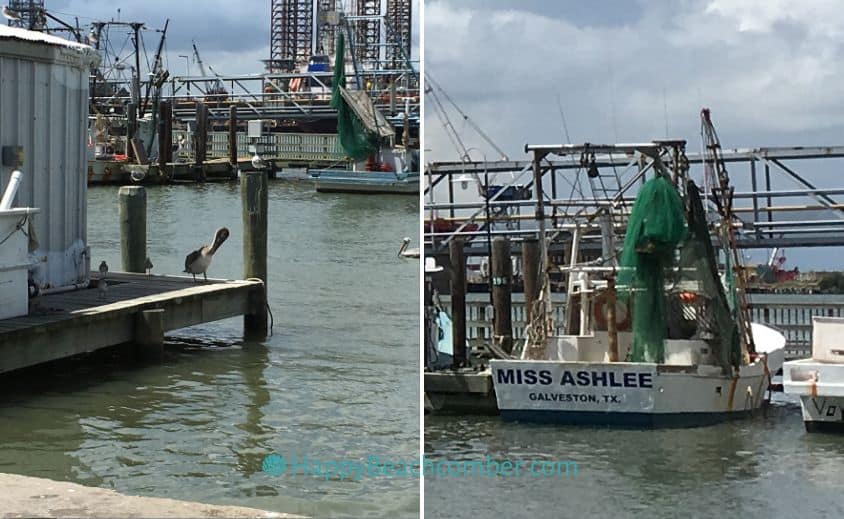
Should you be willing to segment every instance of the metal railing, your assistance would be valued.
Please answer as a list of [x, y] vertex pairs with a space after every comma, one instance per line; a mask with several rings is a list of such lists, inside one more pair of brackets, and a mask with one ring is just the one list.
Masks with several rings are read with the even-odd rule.
[[[812, 316], [821, 316], [844, 317], [844, 294], [749, 294], [752, 321], [778, 329], [786, 338], [785, 355], [787, 359], [807, 358], [811, 356], [812, 326]], [[466, 298], [467, 339], [474, 341], [491, 339], [493, 308], [487, 293], [467, 293]], [[524, 329], [526, 324], [524, 299], [523, 294], [515, 293], [512, 297], [512, 312], [513, 334], [515, 340], [524, 339]], [[553, 318], [556, 325], [555, 334], [563, 334], [566, 294], [553, 294], [552, 299]], [[450, 296], [441, 296], [443, 303], [449, 309]]]
[[[279, 160], [313, 162], [342, 162], [346, 161], [346, 155], [341, 148], [336, 134], [296, 133], [270, 133], [261, 137], [258, 145], [262, 150], [262, 155], [266, 158]], [[207, 159], [227, 158], [229, 154], [228, 132], [208, 132]], [[191, 160], [194, 156], [194, 148], [193, 133], [185, 130], [173, 130], [173, 137], [174, 147], [181, 141], [175, 154], [177, 158]], [[241, 132], [237, 134], [237, 151], [238, 157], [250, 157], [254, 154], [249, 151], [249, 147], [252, 143], [245, 133]]]

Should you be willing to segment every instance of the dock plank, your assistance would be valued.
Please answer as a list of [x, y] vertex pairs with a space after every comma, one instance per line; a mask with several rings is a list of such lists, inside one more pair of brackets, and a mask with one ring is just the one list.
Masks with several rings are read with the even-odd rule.
[[[165, 332], [253, 312], [253, 292], [261, 290], [262, 282], [253, 280], [225, 280], [215, 279], [195, 283], [191, 277], [161, 276], [114, 272], [109, 272], [106, 279], [114, 284], [109, 287], [105, 298], [101, 298], [98, 288], [89, 288], [40, 296], [34, 300], [30, 315], [0, 320], [0, 373], [131, 341], [134, 337], [136, 315], [146, 309], [163, 309]], [[99, 272], [92, 274], [92, 279], [98, 279]]]

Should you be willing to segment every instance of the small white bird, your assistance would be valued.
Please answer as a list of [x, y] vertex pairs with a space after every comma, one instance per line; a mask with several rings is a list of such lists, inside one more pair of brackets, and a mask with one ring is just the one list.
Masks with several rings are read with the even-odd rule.
[[109, 269], [105, 260], [103, 260], [99, 266], [99, 271], [101, 274], [101, 278], [105, 278]]
[[7, 19], [13, 21], [21, 21], [21, 14], [16, 11], [5, 5], [4, 5], [2, 9], [2, 15]]
[[213, 255], [222, 244], [229, 236], [229, 230], [223, 226], [215, 232], [213, 242], [211, 246], [205, 245], [187, 255], [185, 262], [185, 268], [184, 272], [192, 274], [195, 282], [196, 280], [196, 274], [202, 274], [207, 282], [207, 270], [211, 263]]
[[154, 265], [152, 263], [149, 257], [147, 257], [145, 261], [144, 269], [145, 267], [147, 274], [147, 275], [151, 275], [151, 271]]
[[252, 157], [251, 162], [254, 168], [259, 170], [264, 169], [267, 167], [267, 163], [259, 156], [257, 152], [256, 152], [254, 156]]

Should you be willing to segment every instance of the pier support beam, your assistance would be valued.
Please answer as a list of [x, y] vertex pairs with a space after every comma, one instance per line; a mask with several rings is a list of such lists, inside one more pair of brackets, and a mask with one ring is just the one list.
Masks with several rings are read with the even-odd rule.
[[151, 361], [160, 361], [163, 355], [164, 335], [164, 309], [152, 309], [142, 311], [137, 314], [135, 326], [135, 335], [136, 353], [140, 359]]
[[202, 102], [196, 102], [196, 107], [195, 154], [195, 180], [198, 182], [205, 182], [204, 165], [207, 155], [208, 127], [208, 107]]
[[504, 351], [510, 353], [513, 347], [512, 334], [512, 295], [512, 270], [511, 249], [509, 240], [503, 237], [495, 237], [492, 244], [492, 294], [494, 310], [494, 330], [493, 340], [498, 341]]
[[237, 135], [237, 106], [231, 105], [229, 111], [228, 142], [229, 160], [230, 164], [236, 169], [238, 162]]
[[526, 237], [522, 244], [522, 268], [526, 318], [528, 324], [532, 322], [534, 304], [538, 297], [539, 287], [539, 246], [538, 239], [534, 237]]
[[466, 261], [464, 247], [464, 242], [462, 238], [455, 238], [449, 243], [450, 265], [451, 269], [450, 276], [450, 289], [451, 299], [453, 364], [454, 368], [465, 366], [467, 362], [466, 341], [466, 292], [467, 288], [466, 277]]
[[264, 282], [262, 290], [254, 292], [250, 302], [250, 312], [244, 315], [244, 335], [251, 340], [262, 340], [267, 334], [267, 244], [268, 220], [268, 183], [266, 174], [262, 171], [242, 172], [241, 179], [241, 190], [243, 235], [244, 279], [257, 278]]
[[141, 186], [123, 186], [119, 188], [118, 197], [121, 249], [121, 267], [124, 272], [144, 273], [147, 254], [146, 221], [146, 212], [147, 200], [145, 188]]
[[168, 101], [161, 101], [159, 104], [159, 154], [158, 158], [159, 168], [163, 174], [166, 164], [173, 162], [172, 147], [172, 104]]

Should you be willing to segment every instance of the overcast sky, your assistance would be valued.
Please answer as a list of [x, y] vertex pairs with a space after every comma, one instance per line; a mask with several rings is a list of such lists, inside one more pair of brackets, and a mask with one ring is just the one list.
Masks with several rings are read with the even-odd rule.
[[[642, 142], [667, 136], [689, 140], [689, 151], [700, 151], [699, 108], [709, 106], [724, 148], [775, 145], [844, 144], [844, 66], [844, 8], [834, 0], [587, 0], [427, 0], [425, 4], [425, 69], [478, 125], [513, 159], [524, 159], [523, 144], [565, 142], [559, 100], [573, 142]], [[426, 161], [460, 159], [433, 111], [430, 96], [426, 97], [425, 136]], [[823, 186], [840, 185], [841, 161], [834, 164], [801, 166]], [[491, 160], [497, 154], [451, 111], [451, 119], [468, 146], [477, 148]], [[481, 152], [472, 152], [473, 159], [481, 159]], [[788, 182], [780, 189], [796, 187]]]
[[[166, 49], [169, 56], [169, 68], [172, 74], [185, 75], [185, 62], [179, 55], [192, 55], [191, 40], [196, 40], [203, 63], [209, 64], [219, 73], [225, 75], [258, 73], [263, 72], [263, 65], [260, 60], [269, 58], [270, 18], [270, 0], [175, 0], [116, 1], [112, 0], [45, 0], [45, 7], [50, 12], [73, 25], [73, 16], [78, 16], [80, 25], [85, 26], [96, 20], [109, 20], [118, 16], [117, 9], [121, 9], [120, 17], [121, 21], [134, 21], [145, 22], [150, 30], [162, 29], [166, 19], [170, 19], [167, 37]], [[414, 38], [414, 58], [418, 57], [418, 44], [419, 28], [418, 2], [413, 1]], [[159, 40], [160, 34], [149, 31], [144, 34], [144, 41], [151, 59]], [[195, 63], [191, 60], [191, 75], [199, 75]], [[122, 43], [112, 34], [112, 40], [117, 46]]]

